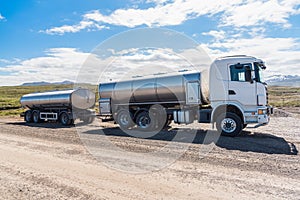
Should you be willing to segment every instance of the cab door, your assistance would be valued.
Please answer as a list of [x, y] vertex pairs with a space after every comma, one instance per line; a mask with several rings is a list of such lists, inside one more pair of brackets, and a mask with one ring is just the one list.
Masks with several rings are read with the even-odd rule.
[[256, 82], [253, 81], [253, 67], [252, 63], [246, 63], [242, 64], [238, 63], [238, 64], [229, 65], [230, 78], [229, 81], [229, 88], [228, 92], [229, 100], [238, 102], [244, 106], [256, 105], [257, 101]]

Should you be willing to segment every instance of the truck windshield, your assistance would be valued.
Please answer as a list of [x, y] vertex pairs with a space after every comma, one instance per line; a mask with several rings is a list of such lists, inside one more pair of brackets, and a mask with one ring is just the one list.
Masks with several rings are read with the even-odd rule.
[[256, 62], [254, 63], [255, 75], [255, 81], [263, 83], [265, 83], [263, 74], [263, 70], [267, 69], [265, 68], [267, 67], [263, 64], [265, 63], [260, 62]]

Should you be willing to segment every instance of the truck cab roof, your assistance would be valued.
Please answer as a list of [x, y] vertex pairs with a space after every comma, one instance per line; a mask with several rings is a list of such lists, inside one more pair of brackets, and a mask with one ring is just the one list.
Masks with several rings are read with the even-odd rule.
[[258, 59], [252, 56], [242, 55], [232, 55], [234, 56], [230, 56], [220, 57], [215, 59], [215, 62], [226, 62], [227, 64], [231, 63], [229, 64], [235, 64], [237, 62], [264, 62], [260, 59]]

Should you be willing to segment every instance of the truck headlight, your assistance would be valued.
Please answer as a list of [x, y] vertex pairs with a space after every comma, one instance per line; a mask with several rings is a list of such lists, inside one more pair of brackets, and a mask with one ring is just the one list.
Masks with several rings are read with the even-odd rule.
[[261, 115], [266, 114], [266, 110], [264, 109], [258, 109], [258, 115]]

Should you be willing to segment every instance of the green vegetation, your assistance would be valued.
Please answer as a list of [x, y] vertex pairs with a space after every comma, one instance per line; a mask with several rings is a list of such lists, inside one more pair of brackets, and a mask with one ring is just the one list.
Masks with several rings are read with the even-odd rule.
[[[25, 111], [21, 106], [19, 101], [22, 95], [35, 92], [41, 92], [54, 90], [58, 90], [69, 89], [73, 88], [73, 85], [49, 85], [45, 86], [6, 86], [0, 87], [0, 116], [5, 116], [18, 115]], [[300, 107], [300, 87], [278, 87], [272, 86], [268, 88], [269, 94], [269, 101], [272, 106], [279, 107]], [[89, 86], [90, 90], [91, 89], [97, 94], [96, 87], [94, 86]], [[98, 94], [95, 98], [98, 99]]]
[[272, 86], [268, 88], [269, 94], [269, 102], [272, 106], [279, 107], [300, 107], [300, 87], [286, 87]]

